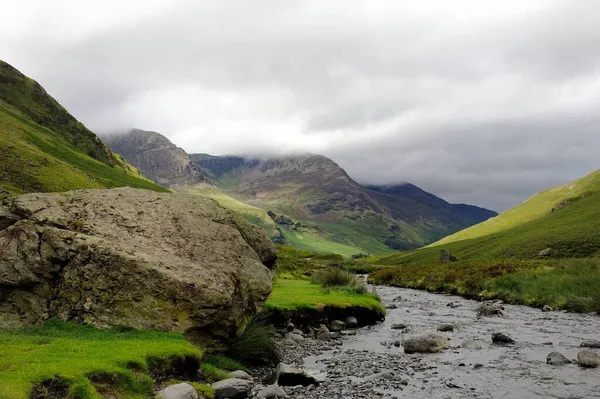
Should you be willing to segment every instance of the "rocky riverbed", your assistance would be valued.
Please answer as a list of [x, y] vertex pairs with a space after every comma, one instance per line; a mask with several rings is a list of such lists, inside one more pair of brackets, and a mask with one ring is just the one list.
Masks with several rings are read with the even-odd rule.
[[[290, 334], [280, 340], [284, 362], [303, 369], [314, 375], [323, 382], [317, 386], [285, 388], [288, 397], [297, 398], [487, 398], [587, 398], [600, 397], [600, 368], [584, 368], [575, 363], [552, 365], [545, 363], [550, 352], [560, 352], [569, 360], [577, 360], [582, 342], [600, 339], [600, 316], [547, 311], [520, 306], [504, 305], [503, 315], [477, 318], [476, 310], [481, 303], [463, 298], [392, 287], [377, 287], [377, 291], [388, 308], [386, 322], [356, 330], [356, 334], [326, 341]], [[429, 354], [405, 354], [401, 343], [409, 337], [436, 330], [443, 324], [448, 325], [440, 333], [448, 339], [448, 348], [441, 352]], [[513, 339], [516, 343], [503, 345], [491, 342], [493, 333], [501, 333]]]

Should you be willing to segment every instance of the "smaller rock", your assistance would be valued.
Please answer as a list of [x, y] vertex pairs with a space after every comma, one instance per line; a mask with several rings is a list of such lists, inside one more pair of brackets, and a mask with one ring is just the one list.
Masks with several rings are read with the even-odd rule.
[[345, 327], [345, 323], [339, 320], [333, 320], [330, 325], [329, 330], [334, 332], [343, 330]]
[[304, 336], [304, 333], [300, 330], [296, 328], [291, 332], [298, 335]]
[[396, 373], [390, 370], [386, 370], [386, 371], [381, 372], [367, 376], [362, 379], [362, 382], [372, 382], [383, 379], [391, 379], [396, 377]]
[[315, 333], [315, 335], [316, 339], [325, 341], [329, 341], [331, 338], [329, 330], [323, 323]]
[[500, 332], [497, 332], [492, 334], [492, 342], [496, 344], [506, 345], [507, 344], [514, 344], [515, 342], [512, 338], [505, 334]]
[[330, 334], [330, 338], [333, 339], [340, 339], [342, 336], [341, 332], [337, 332], [337, 331], [335, 332], [331, 332]]
[[564, 356], [564, 355], [559, 352], [552, 352], [547, 356], [546, 361], [546, 363], [552, 365], [562, 365], [569, 364], [572, 362]]
[[393, 324], [391, 327], [391, 329], [398, 330], [406, 329], [407, 327], [407, 325], [403, 323], [396, 323], [398, 324]]
[[401, 346], [401, 342], [397, 340], [398, 341], [395, 341], [393, 345], [396, 347], [400, 347]]
[[552, 252], [552, 249], [550, 248], [546, 248], [539, 252], [538, 256], [541, 257], [547, 257], [551, 256]]
[[393, 304], [388, 304], [387, 306], [386, 304], [386, 309], [391, 310], [393, 310], [398, 308], [397, 305]]
[[462, 306], [459, 304], [457, 304], [453, 302], [449, 302], [446, 306], [452, 308], [456, 308]]
[[286, 330], [289, 332], [293, 331], [295, 329], [295, 325], [291, 322], [288, 322], [286, 325]]
[[481, 350], [484, 348], [485, 344], [484, 342], [480, 340], [466, 339], [462, 341], [461, 346], [462, 348], [472, 350]]
[[549, 342], [545, 342], [541, 345], [548, 346], [553, 346], [553, 342], [547, 341]]
[[456, 257], [451, 254], [449, 250], [445, 249], [442, 249], [440, 253], [440, 264], [445, 264], [449, 262], [457, 262], [458, 260]]
[[259, 399], [272, 399], [285, 398], [286, 394], [285, 390], [281, 387], [275, 384], [266, 387], [262, 389], [258, 392], [256, 397]]
[[487, 317], [498, 315], [499, 316], [503, 316], [503, 312], [504, 308], [502, 301], [496, 301], [494, 302], [485, 302], [475, 310], [477, 314], [478, 319], [484, 316]]
[[355, 336], [357, 334], [356, 330], [344, 330], [339, 333], [343, 336]]
[[438, 326], [437, 331], [444, 332], [450, 332], [454, 331], [454, 326], [451, 324], [442, 324]]
[[547, 305], [544, 305], [543, 309], [542, 307], [542, 312], [551, 312], [555, 310], [551, 307]]
[[319, 381], [315, 378], [304, 371], [290, 366], [284, 363], [279, 363], [277, 367], [277, 383], [281, 386], [295, 386], [300, 385], [304, 386], [315, 385], [319, 385]]
[[304, 341], [306, 339], [301, 335], [299, 335], [294, 333], [290, 333], [286, 336], [290, 339], [297, 343]]
[[482, 364], [478, 363], [476, 364], [475, 364], [473, 368], [476, 369], [482, 368], [485, 366]]
[[403, 345], [404, 347], [404, 352], [408, 354], [417, 353], [434, 353], [439, 352], [448, 347], [448, 339], [440, 334], [431, 332], [418, 336], [411, 337], [404, 341]]
[[231, 378], [235, 378], [247, 380], [252, 381], [252, 377], [246, 372], [242, 370], [238, 370], [234, 371], [229, 373], [229, 374]]
[[356, 318], [357, 317], [352, 316], [350, 316], [345, 319], [346, 328], [355, 328], [358, 326], [358, 322]]
[[577, 358], [578, 363], [581, 367], [588, 368], [598, 368], [600, 365], [600, 355], [592, 350], [587, 349], [579, 352]]
[[581, 343], [580, 347], [587, 348], [600, 348], [600, 341], [594, 340], [586, 340]]
[[252, 388], [252, 382], [247, 380], [236, 378], [229, 378], [212, 384], [212, 387], [215, 391], [214, 395], [215, 399], [243, 399], [247, 398]]
[[178, 384], [169, 386], [158, 392], [156, 396], [160, 399], [198, 399], [197, 393], [193, 386], [187, 383], [180, 383]]

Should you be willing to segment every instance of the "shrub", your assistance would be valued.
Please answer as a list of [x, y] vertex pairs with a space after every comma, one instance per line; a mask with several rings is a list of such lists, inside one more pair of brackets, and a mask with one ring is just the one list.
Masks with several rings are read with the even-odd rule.
[[311, 278], [311, 283], [318, 284], [324, 287], [336, 287], [353, 286], [361, 284], [361, 283], [358, 279], [354, 273], [338, 268], [332, 268], [314, 273]]
[[274, 340], [274, 328], [266, 324], [266, 321], [260, 318], [254, 318], [245, 329], [232, 343], [226, 353], [227, 356], [244, 364], [251, 366], [273, 365], [280, 361], [280, 356]]

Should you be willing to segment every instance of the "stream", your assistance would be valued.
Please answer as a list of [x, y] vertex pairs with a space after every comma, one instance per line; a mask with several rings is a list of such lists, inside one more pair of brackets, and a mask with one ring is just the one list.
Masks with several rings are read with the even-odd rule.
[[[313, 374], [319, 375], [326, 382], [310, 392], [300, 391], [290, 396], [300, 398], [368, 398], [377, 397], [394, 398], [600, 398], [600, 369], [584, 369], [575, 364], [555, 366], [545, 364], [549, 352], [559, 351], [569, 359], [576, 359], [581, 341], [600, 338], [600, 317], [596, 315], [559, 312], [547, 312], [524, 306], [505, 305], [504, 316], [476, 318], [475, 309], [479, 306], [479, 302], [458, 297], [392, 287], [377, 287], [377, 292], [386, 306], [397, 305], [397, 309], [388, 309], [385, 322], [358, 330], [355, 336], [343, 337], [343, 345], [323, 348], [314, 354], [304, 357], [301, 367]], [[454, 324], [454, 332], [442, 333], [450, 339], [449, 349], [437, 354], [404, 354], [402, 346], [396, 347], [390, 344], [412, 335], [435, 330], [442, 323]], [[516, 344], [509, 346], [492, 345], [492, 332], [504, 332], [515, 340]], [[406, 330], [395, 330], [390, 327], [397, 323], [407, 324]]]

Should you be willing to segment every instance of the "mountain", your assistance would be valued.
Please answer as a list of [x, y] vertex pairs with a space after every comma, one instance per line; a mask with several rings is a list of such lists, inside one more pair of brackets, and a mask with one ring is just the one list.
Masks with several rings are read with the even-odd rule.
[[[600, 293], [597, 288], [600, 283], [598, 258], [600, 257], [600, 169], [578, 180], [535, 194], [523, 203], [493, 218], [444, 238], [424, 248], [371, 259], [372, 263], [384, 268], [370, 275], [374, 282], [457, 293], [462, 295], [503, 299], [508, 301], [541, 307], [545, 305], [577, 311], [600, 311]], [[446, 264], [440, 264], [442, 250], [449, 251], [458, 261]]]
[[166, 190], [146, 179], [133, 167], [116, 155], [93, 133], [71, 115], [35, 81], [29, 78], [7, 63], [0, 61], [0, 155], [0, 199], [10, 196], [30, 192], [45, 192], [89, 188], [105, 188], [127, 186], [162, 191]]
[[233, 156], [217, 157], [204, 154], [190, 155], [198, 166], [208, 171], [217, 185], [231, 196], [245, 203], [271, 211], [286, 241], [298, 247], [325, 252], [335, 252], [347, 255], [360, 253], [385, 253], [397, 249], [413, 248], [430, 243], [447, 235], [496, 215], [493, 211], [465, 205], [452, 205], [410, 184], [391, 186], [362, 186], [355, 181], [338, 165], [330, 159], [320, 155], [297, 155], [256, 160]]
[[137, 167], [143, 174], [151, 179], [156, 183], [169, 188], [182, 188], [202, 184], [211, 184], [208, 175], [192, 161], [187, 153], [159, 133], [137, 129], [132, 129], [124, 133], [108, 135], [102, 138], [112, 150], [121, 155], [124, 159]]

